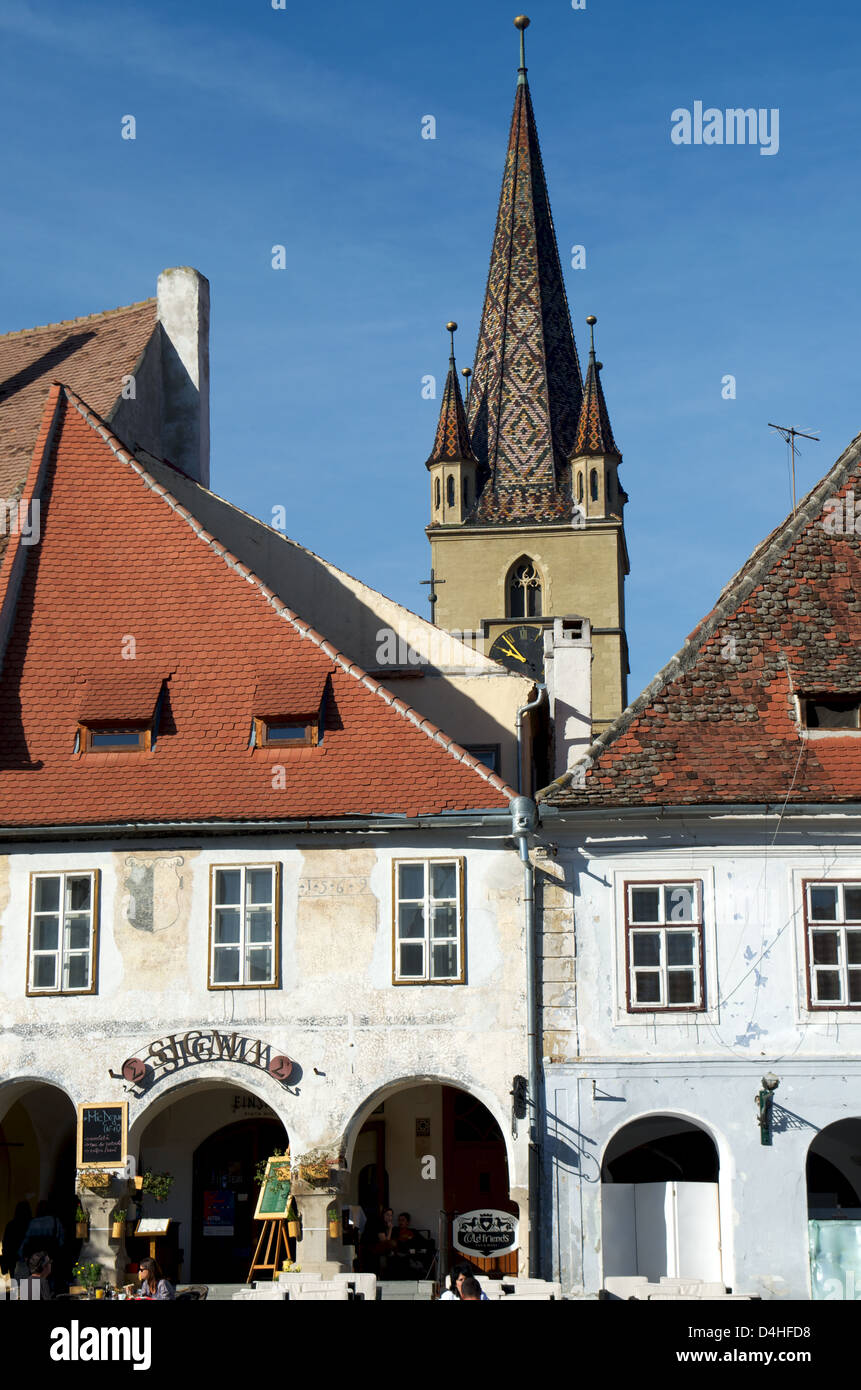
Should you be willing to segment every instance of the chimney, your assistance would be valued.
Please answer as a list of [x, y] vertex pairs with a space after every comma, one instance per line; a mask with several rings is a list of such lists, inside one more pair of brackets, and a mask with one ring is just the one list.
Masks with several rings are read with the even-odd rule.
[[554, 778], [562, 775], [585, 751], [592, 739], [591, 684], [592, 647], [590, 622], [586, 618], [573, 615], [554, 619], [552, 630], [544, 633], [545, 675], [553, 734]]
[[209, 487], [209, 282], [201, 273], [190, 267], [167, 268], [159, 275], [157, 289], [157, 315], [162, 331], [161, 377], [162, 399], [161, 446], [163, 456], [188, 476]]

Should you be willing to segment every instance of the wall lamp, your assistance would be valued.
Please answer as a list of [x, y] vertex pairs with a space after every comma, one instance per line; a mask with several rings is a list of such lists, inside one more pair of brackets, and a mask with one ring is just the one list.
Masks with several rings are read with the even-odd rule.
[[762, 1087], [757, 1096], [757, 1119], [760, 1129], [761, 1145], [771, 1146], [773, 1142], [772, 1125], [772, 1117], [774, 1094], [780, 1083], [779, 1079], [770, 1072], [762, 1080]]

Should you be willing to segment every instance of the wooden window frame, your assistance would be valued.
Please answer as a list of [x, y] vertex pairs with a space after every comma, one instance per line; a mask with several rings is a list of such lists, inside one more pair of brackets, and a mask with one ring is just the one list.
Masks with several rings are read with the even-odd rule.
[[[79, 724], [80, 748], [81, 753], [105, 753], [150, 751], [152, 746], [152, 726], [136, 725], [131, 722], [116, 721], [112, 723]], [[94, 747], [92, 741], [93, 737], [106, 734], [136, 734], [139, 742], [135, 745], [121, 745], [114, 747]]]
[[[447, 855], [425, 857], [421, 856], [393, 859], [392, 864], [392, 984], [396, 986], [449, 986], [466, 984], [465, 937], [465, 887], [466, 865], [464, 856]], [[458, 913], [457, 931], [458, 975], [437, 979], [429, 977], [430, 949], [432, 939], [430, 935], [430, 867], [436, 864], [453, 864], [456, 870], [457, 882], [455, 901]], [[407, 938], [416, 944], [421, 940], [424, 952], [425, 972], [423, 976], [399, 976], [399, 962], [398, 909], [400, 901], [398, 894], [398, 868], [404, 865], [423, 865], [425, 874], [424, 908], [425, 916], [425, 934], [423, 938]]]
[[[287, 718], [265, 718], [255, 717], [255, 746], [274, 748], [281, 750], [297, 747], [317, 747], [321, 741], [321, 721], [319, 717], [312, 722]], [[304, 737], [300, 739], [274, 739], [269, 736], [270, 726], [286, 725], [296, 728], [304, 728]]]
[[[211, 865], [209, 884], [209, 920], [207, 974], [207, 987], [209, 991], [276, 989], [280, 988], [281, 959], [280, 954], [282, 882], [282, 867], [280, 861], [242, 863], [220, 863]], [[265, 982], [234, 983], [214, 982], [215, 946], [214, 938], [215, 890], [215, 879], [218, 872], [241, 871], [241, 890], [242, 896], [239, 950], [243, 977], [246, 970], [246, 949], [245, 932], [247, 923], [246, 884], [247, 870], [267, 869], [273, 871], [272, 940], [272, 980]]]
[[[812, 931], [817, 930], [829, 930], [838, 932], [840, 937], [840, 960], [836, 966], [824, 967], [839, 970], [842, 988], [848, 996], [848, 964], [846, 946], [846, 930], [861, 930], [861, 922], [847, 922], [845, 916], [845, 901], [843, 890], [846, 886], [861, 888], [861, 879], [836, 879], [804, 878], [802, 882], [802, 894], [807, 1005], [810, 1012], [819, 1014], [830, 1011], [849, 1012], [861, 1012], [861, 1002], [820, 1001], [814, 998], [814, 967], [812, 952]], [[838, 888], [838, 910], [843, 904], [843, 917], [830, 921], [813, 921], [809, 914], [809, 888]]]
[[[100, 869], [57, 869], [31, 872], [29, 889], [26, 993], [28, 997], [46, 997], [95, 994], [97, 990], [100, 904]], [[56, 955], [58, 964], [57, 979], [63, 981], [66, 971], [66, 955], [82, 953], [67, 951], [65, 945], [66, 916], [66, 883], [67, 879], [89, 877], [91, 884], [89, 967], [89, 984], [84, 988], [63, 988], [61, 984], [53, 988], [38, 987], [33, 984], [35, 956], [45, 954]], [[60, 918], [58, 949], [54, 952], [35, 951], [33, 945], [33, 933], [35, 913], [35, 880], [47, 878], [60, 878], [60, 906], [56, 915]]]
[[[694, 878], [669, 878], [658, 880], [623, 880], [625, 919], [625, 965], [626, 1011], [630, 1014], [702, 1013], [707, 1011], [707, 997], [705, 975], [705, 937], [703, 880]], [[633, 934], [639, 931], [659, 932], [661, 936], [661, 963], [657, 973], [661, 982], [662, 998], [668, 994], [669, 967], [666, 948], [667, 934], [686, 932], [696, 937], [693, 967], [697, 973], [698, 997], [693, 1003], [640, 1003], [634, 1000], [634, 966], [631, 946]], [[689, 886], [694, 889], [697, 917], [690, 922], [668, 923], [664, 914], [664, 891], [668, 888], [683, 888]], [[652, 924], [631, 921], [631, 890], [640, 888], [658, 889], [662, 920]]]

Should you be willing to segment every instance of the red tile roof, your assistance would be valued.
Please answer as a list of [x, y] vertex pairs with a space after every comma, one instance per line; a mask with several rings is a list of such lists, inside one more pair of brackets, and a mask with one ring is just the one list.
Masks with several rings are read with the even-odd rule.
[[644, 692], [592, 745], [582, 761], [538, 795], [551, 804], [570, 806], [847, 801], [861, 798], [861, 733], [807, 737], [798, 725], [797, 694], [861, 692], [861, 542], [854, 526], [856, 496], [861, 530], [861, 435], [786, 521], [765, 540], [723, 591], [716, 606]]
[[[0, 578], [6, 596], [3, 615], [17, 602], [0, 681], [0, 825], [116, 824], [188, 820], [276, 820], [504, 808], [514, 792], [449, 738], [331, 646], [229, 552], [135, 460], [74, 393], [57, 386], [47, 402], [40, 442], [51, 452], [42, 498], [41, 541], [26, 552], [10, 546]], [[130, 709], [153, 674], [170, 676], [154, 752], [73, 752], [84, 676], [109, 692], [127, 685]], [[319, 748], [249, 748], [256, 689], [284, 683], [302, 692], [329, 678], [324, 738]], [[8, 575], [23, 554], [26, 562], [17, 599]], [[49, 426], [56, 408], [60, 415], [52, 443]], [[38, 450], [30, 471], [31, 484], [38, 472]], [[136, 658], [128, 660], [129, 638], [134, 638]]]

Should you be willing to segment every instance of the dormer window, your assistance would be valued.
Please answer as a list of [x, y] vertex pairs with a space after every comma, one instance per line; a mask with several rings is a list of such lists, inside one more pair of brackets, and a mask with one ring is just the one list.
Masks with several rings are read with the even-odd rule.
[[839, 694], [822, 693], [814, 695], [799, 697], [803, 724], [807, 729], [819, 732], [837, 732], [858, 731], [861, 725], [861, 693]]
[[295, 674], [287, 672], [261, 678], [258, 683], [254, 699], [252, 746], [263, 748], [317, 747], [323, 740], [328, 672], [319, 670], [312, 673]]
[[256, 741], [259, 746], [315, 746], [320, 742], [321, 732], [319, 719], [313, 722], [279, 719], [256, 719]]
[[88, 679], [78, 711], [78, 725], [75, 751], [82, 753], [148, 752], [155, 748], [161, 711], [166, 697], [167, 684], [162, 670], [142, 667], [133, 661], [118, 663], [118, 668], [91, 675]]
[[81, 725], [81, 751], [119, 751], [150, 750], [153, 732], [150, 727], [136, 727], [128, 725], [102, 726], [91, 726]]

